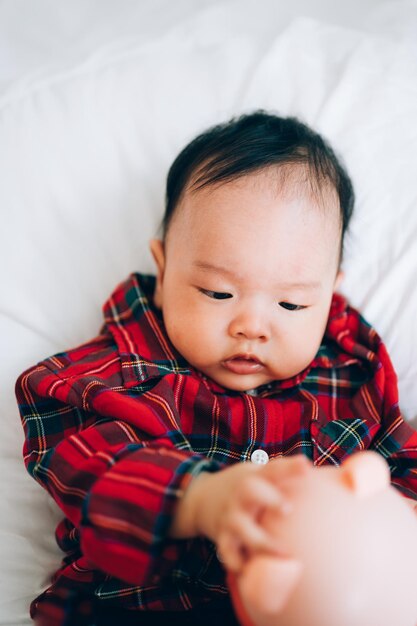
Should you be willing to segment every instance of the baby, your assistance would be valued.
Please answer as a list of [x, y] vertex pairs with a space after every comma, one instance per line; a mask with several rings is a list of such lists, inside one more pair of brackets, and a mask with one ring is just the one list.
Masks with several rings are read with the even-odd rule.
[[28, 472], [47, 489], [66, 515], [56, 530], [57, 543], [67, 554], [48, 589], [31, 604], [31, 615], [38, 625], [173, 624], [236, 624], [225, 578], [226, 571], [239, 572], [250, 555], [278, 551], [259, 519], [268, 508], [285, 516], [291, 508], [279, 488], [286, 477], [303, 471], [306, 463], [338, 465], [355, 451], [373, 448], [389, 463], [392, 484], [408, 499], [417, 499], [417, 433], [401, 418], [395, 374], [384, 345], [373, 328], [336, 291], [342, 278], [343, 239], [353, 210], [353, 189], [345, 169], [322, 137], [297, 120], [257, 111], [212, 128], [192, 141], [178, 156], [169, 170], [162, 238], [150, 241], [158, 275], [133, 274], [117, 288], [104, 307], [105, 324], [99, 336], [86, 344], [44, 360], [18, 377], [16, 390], [26, 437], [24, 455]]

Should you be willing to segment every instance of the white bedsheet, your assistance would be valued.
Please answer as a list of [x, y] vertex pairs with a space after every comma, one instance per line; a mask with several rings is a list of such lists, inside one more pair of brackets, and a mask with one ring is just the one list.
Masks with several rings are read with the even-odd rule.
[[122, 1], [55, 3], [44, 1], [0, 0], [0, 335], [0, 410], [2, 429], [0, 456], [0, 626], [29, 625], [28, 602], [42, 589], [61, 558], [52, 534], [61, 512], [25, 472], [21, 455], [23, 436], [12, 387], [18, 373], [41, 358], [91, 338], [101, 326], [101, 305], [114, 285], [133, 270], [153, 271], [146, 241], [155, 234], [162, 213], [165, 175], [178, 150], [203, 127], [260, 106], [284, 114], [296, 114], [319, 129], [343, 156], [356, 186], [357, 205], [346, 247], [344, 291], [385, 339], [399, 376], [401, 406], [407, 419], [417, 418], [417, 160], [417, 1], [336, 3], [328, 1], [283, 3], [270, 0], [145, 2]]

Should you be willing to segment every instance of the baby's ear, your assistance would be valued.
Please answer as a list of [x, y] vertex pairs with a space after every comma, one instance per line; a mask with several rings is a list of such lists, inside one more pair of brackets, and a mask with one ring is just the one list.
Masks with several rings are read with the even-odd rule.
[[388, 464], [382, 456], [376, 452], [367, 449], [367, 451], [357, 452], [343, 462], [341, 470], [344, 482], [354, 493], [360, 497], [366, 497], [385, 489], [390, 483], [390, 472]]
[[164, 276], [165, 264], [165, 250], [164, 241], [157, 239], [152, 239], [149, 243], [150, 250], [155, 262], [157, 269], [156, 284], [154, 296], [154, 303], [158, 308], [162, 309], [162, 285]]

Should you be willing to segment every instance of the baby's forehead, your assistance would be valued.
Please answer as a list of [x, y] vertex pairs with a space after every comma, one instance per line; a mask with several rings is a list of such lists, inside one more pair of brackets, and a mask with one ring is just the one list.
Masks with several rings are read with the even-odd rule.
[[290, 281], [295, 275], [299, 281], [313, 280], [338, 262], [341, 241], [338, 205], [333, 196], [329, 198], [317, 198], [311, 187], [305, 185], [297, 187], [281, 184], [271, 174], [242, 177], [219, 184], [207, 186], [200, 189], [189, 189], [180, 204], [167, 236], [170, 260], [175, 255], [179, 255], [190, 264], [194, 265], [197, 258], [223, 266], [228, 265], [240, 268], [242, 274], [252, 277], [255, 271], [263, 274], [280, 269]]
[[326, 239], [329, 246], [340, 248], [342, 220], [338, 198], [333, 189], [326, 188], [318, 189], [303, 180], [293, 184], [288, 180], [283, 183], [270, 176], [264, 174], [243, 177], [197, 189], [193, 188], [187, 189], [177, 206], [169, 227], [167, 235], [174, 230], [177, 237], [203, 239], [208, 236], [219, 236], [227, 246], [229, 241], [242, 237], [248, 229], [258, 238], [259, 243], [272, 243], [277, 235], [277, 230], [285, 230], [289, 238], [298, 237], [299, 232], [309, 225], [309, 237], [312, 245], [319, 245], [319, 240]]
[[[340, 223], [342, 218], [338, 192], [333, 183], [326, 179], [318, 179], [316, 174], [305, 164], [292, 164], [273, 166], [257, 171], [250, 172], [214, 182], [201, 181], [196, 175], [191, 177], [184, 189], [174, 210], [174, 215], [185, 209], [197, 210], [198, 206], [203, 202], [206, 210], [212, 206], [215, 208], [220, 201], [223, 208], [228, 209], [228, 200], [233, 192], [233, 198], [246, 198], [249, 190], [251, 201], [259, 200], [267, 194], [281, 201], [290, 202], [297, 199], [303, 199], [304, 203], [312, 209], [323, 212], [328, 219], [337, 219]], [[200, 219], [204, 218], [204, 214], [196, 212]], [[227, 219], [227, 210], [222, 217]]]

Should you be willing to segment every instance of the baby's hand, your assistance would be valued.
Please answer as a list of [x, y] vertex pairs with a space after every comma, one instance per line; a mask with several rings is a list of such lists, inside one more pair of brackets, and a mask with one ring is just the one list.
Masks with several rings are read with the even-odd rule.
[[279, 485], [289, 477], [307, 472], [311, 466], [310, 462], [303, 454], [290, 457], [272, 460], [266, 465], [256, 465], [252, 463], [239, 463], [214, 474], [202, 474], [196, 480], [194, 486], [198, 488], [195, 492], [195, 521], [197, 533], [205, 535], [216, 543], [219, 557], [227, 569], [237, 573], [250, 555], [260, 552], [285, 556], [285, 546], [278, 546], [276, 540], [272, 541], [268, 533], [261, 527], [260, 520], [263, 512], [268, 508], [273, 508], [283, 515], [291, 509], [291, 503], [285, 499], [279, 489]]

